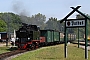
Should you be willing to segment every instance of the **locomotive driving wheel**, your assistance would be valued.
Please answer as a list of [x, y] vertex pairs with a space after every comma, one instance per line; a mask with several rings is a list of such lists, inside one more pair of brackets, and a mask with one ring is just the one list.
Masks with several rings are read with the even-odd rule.
[[35, 45], [33, 43], [31, 49], [34, 50], [35, 49]]

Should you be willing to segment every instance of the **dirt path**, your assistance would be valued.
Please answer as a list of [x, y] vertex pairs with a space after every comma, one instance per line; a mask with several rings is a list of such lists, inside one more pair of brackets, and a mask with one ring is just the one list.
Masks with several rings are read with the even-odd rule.
[[[79, 46], [84, 49], [85, 49], [85, 46]], [[90, 46], [89, 45], [87, 49], [90, 50]]]

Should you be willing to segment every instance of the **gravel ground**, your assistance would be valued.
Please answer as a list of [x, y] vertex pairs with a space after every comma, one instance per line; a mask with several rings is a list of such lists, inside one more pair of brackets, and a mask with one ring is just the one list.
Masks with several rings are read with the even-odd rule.
[[[85, 49], [85, 46], [81, 46], [79, 47]], [[90, 50], [90, 46], [88, 46], [87, 49]]]
[[4, 59], [5, 60], [12, 60], [12, 58], [14, 58], [26, 53], [30, 52], [28, 51], [23, 53], [22, 53], [11, 56]]
[[19, 53], [21, 54], [17, 54], [6, 58], [3, 60], [11, 60], [11, 59], [23, 54], [25, 53]]
[[6, 46], [6, 43], [0, 43], [0, 47]]
[[[0, 47], [6, 46], [6, 43], [1, 43], [0, 41]], [[9, 42], [8, 45], [11, 45]]]

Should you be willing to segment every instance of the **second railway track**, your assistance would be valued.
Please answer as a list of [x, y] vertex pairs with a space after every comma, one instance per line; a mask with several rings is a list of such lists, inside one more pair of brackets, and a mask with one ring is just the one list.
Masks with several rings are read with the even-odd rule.
[[9, 57], [14, 55], [22, 53], [27, 52], [27, 50], [17, 50], [13, 51], [0, 54], [0, 60], [4, 60]]

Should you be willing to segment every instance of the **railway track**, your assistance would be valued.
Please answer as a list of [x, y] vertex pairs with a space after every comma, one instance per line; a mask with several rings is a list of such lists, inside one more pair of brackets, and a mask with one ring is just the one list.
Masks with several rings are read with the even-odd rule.
[[[27, 50], [15, 50], [13, 51], [0, 54], [0, 60], [4, 60], [9, 57], [14, 55], [22, 53], [27, 52]], [[84, 45], [85, 47], [85, 44], [84, 43], [80, 43], [80, 45]], [[70, 42], [74, 44], [79, 44], [75, 42]], [[90, 44], [88, 44], [89, 45], [90, 47]], [[84, 41], [83, 40], [83, 42], [84, 42]]]
[[27, 50], [15, 50], [13, 51], [0, 54], [0, 60], [4, 60], [8, 57], [21, 53], [27, 52]]
[[[85, 46], [85, 40], [84, 42], [83, 40], [79, 42], [79, 45]], [[78, 42], [70, 42], [74, 44], [78, 44]], [[87, 45], [90, 46], [90, 41], [88, 41]]]

